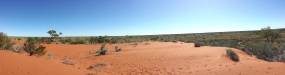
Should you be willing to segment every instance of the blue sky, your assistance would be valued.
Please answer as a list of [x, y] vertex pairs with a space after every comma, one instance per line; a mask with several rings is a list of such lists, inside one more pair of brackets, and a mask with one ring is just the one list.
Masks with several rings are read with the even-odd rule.
[[47, 31], [51, 28], [61, 32], [66, 36], [88, 36], [111, 35], [139, 35], [162, 34], [194, 33], [208, 32], [227, 31], [254, 30], [269, 26], [273, 28], [285, 28], [285, 0], [0, 0], [0, 32], [4, 32], [13, 36], [48, 36]]

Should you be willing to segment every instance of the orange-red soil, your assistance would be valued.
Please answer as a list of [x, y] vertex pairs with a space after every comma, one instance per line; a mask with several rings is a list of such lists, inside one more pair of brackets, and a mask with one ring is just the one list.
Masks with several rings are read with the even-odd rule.
[[[145, 43], [138, 43], [138, 45], [130, 44], [119, 44], [107, 45], [108, 49], [107, 55], [101, 56], [95, 56], [94, 52], [100, 48], [100, 45], [73, 45], [53, 44], [45, 45], [48, 51], [46, 55], [41, 57], [29, 56], [25, 54], [21, 53], [20, 54], [6, 51], [0, 51], [0, 75], [285, 75], [285, 63], [275, 62], [269, 62], [260, 60], [250, 56], [239, 50], [233, 49], [240, 57], [240, 62], [234, 62], [225, 56], [226, 47], [207, 47], [209, 46], [194, 48], [192, 43], [188, 43], [156, 42], [149, 42], [149, 44]], [[114, 46], [118, 46], [124, 49], [120, 52], [115, 52]], [[68, 60], [74, 65], [61, 63]], [[91, 64], [96, 66], [92, 68], [89, 68]]]

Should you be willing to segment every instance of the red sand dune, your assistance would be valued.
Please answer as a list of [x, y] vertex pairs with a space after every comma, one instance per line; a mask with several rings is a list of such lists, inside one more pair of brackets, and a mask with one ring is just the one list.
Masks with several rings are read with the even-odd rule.
[[[239, 50], [233, 49], [239, 56], [241, 61], [239, 62], [233, 62], [225, 56], [226, 47], [210, 47], [206, 46], [197, 48], [193, 47], [193, 44], [187, 43], [158, 42], [157, 42], [150, 42], [149, 46], [145, 43], [140, 43], [136, 46], [131, 44], [120, 44], [106, 45], [109, 49], [107, 55], [101, 56], [94, 56], [93, 52], [99, 49], [100, 45], [65, 45], [57, 44], [44, 45], [47, 47], [48, 53], [46, 56], [40, 57], [32, 57], [5, 51], [0, 51], [0, 75], [23, 75], [27, 74], [32, 75], [74, 75], [78, 74], [84, 75], [88, 74], [89, 75], [285, 75], [285, 63], [275, 62], [269, 62], [263, 61], [247, 55], [243, 52]], [[66, 58], [74, 62], [74, 65], [68, 65], [60, 63]], [[124, 50], [120, 52], [114, 52], [114, 45], [121, 47]], [[92, 69], [88, 68], [91, 65], [96, 65]], [[48, 54], [53, 56], [53, 59], [47, 59], [50, 58]]]
[[36, 57], [32, 57], [22, 54], [17, 54], [12, 52], [4, 51], [0, 51], [0, 75], [83, 75], [84, 73], [79, 70], [76, 69], [66, 65], [53, 61], [42, 59]]

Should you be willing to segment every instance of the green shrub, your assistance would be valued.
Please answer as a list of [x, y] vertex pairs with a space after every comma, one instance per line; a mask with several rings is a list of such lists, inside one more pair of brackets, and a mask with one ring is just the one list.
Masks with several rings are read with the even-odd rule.
[[28, 52], [30, 56], [35, 55], [36, 55], [40, 56], [45, 54], [46, 53], [45, 48], [44, 46], [40, 45], [40, 43], [34, 39], [30, 38], [28, 38], [24, 44], [24, 48], [23, 46], [25, 52], [26, 50], [27, 54]]
[[230, 49], [227, 49], [226, 51], [226, 55], [233, 61], [238, 62], [239, 61], [239, 57], [235, 52]]
[[0, 32], [0, 49], [10, 49], [12, 47], [13, 43], [12, 43], [10, 38], [4, 33], [2, 32]]

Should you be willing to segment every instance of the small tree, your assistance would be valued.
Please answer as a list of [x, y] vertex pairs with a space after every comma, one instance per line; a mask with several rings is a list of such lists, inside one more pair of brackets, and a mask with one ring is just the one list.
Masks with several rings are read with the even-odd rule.
[[28, 38], [24, 44], [24, 52], [25, 50], [28, 54], [29, 53], [30, 56], [35, 55], [40, 55], [38, 56], [43, 55], [46, 53], [45, 48], [44, 46], [40, 45], [41, 44], [37, 41], [31, 38]]
[[265, 38], [265, 41], [270, 44], [274, 43], [279, 37], [280, 39], [280, 34], [277, 30], [273, 30], [269, 27], [265, 28], [262, 28], [260, 32], [259, 31], [259, 35], [263, 38]]
[[61, 32], [57, 33], [57, 31], [53, 30], [49, 30], [47, 33], [51, 36], [49, 41], [52, 42], [56, 41], [61, 34], [62, 36], [62, 33]]

